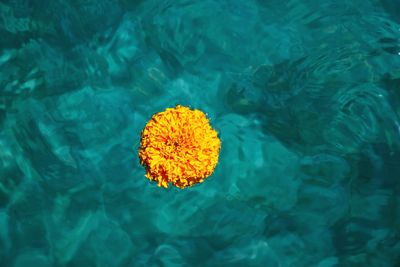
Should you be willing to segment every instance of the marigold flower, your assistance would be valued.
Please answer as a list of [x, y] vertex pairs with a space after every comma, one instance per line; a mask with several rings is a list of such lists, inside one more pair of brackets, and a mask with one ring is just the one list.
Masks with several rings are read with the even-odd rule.
[[205, 114], [199, 110], [192, 110], [187, 107], [178, 105], [174, 108], [167, 108], [165, 111], [154, 114], [142, 132], [139, 153], [140, 163], [145, 166], [147, 171], [146, 176], [149, 180], [158, 182], [158, 186], [167, 187], [170, 182], [177, 187], [182, 188], [188, 187], [201, 182], [206, 178], [212, 174], [217, 163], [221, 144], [217, 133], [211, 126]]

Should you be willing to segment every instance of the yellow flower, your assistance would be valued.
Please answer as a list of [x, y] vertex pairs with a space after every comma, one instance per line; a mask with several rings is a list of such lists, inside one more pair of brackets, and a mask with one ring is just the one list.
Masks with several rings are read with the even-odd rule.
[[139, 149], [139, 156], [141, 164], [145, 166], [147, 171], [146, 177], [153, 181], [157, 181], [159, 186], [167, 188], [170, 182], [177, 187], [182, 188], [188, 187], [201, 182], [213, 173], [214, 169], [217, 164], [221, 143], [217, 133], [211, 126], [205, 114], [199, 110], [192, 110], [187, 107], [178, 105], [174, 108], [168, 108], [162, 112], [154, 114], [142, 132], [141, 139], [141, 145]]

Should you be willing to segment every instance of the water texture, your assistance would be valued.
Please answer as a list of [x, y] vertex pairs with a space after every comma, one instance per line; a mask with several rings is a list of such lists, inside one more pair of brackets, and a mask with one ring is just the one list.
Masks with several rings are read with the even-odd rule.
[[[3, 0], [0, 4], [0, 267], [85, 266], [202, 266], [336, 267], [341, 266], [400, 267], [400, 5], [397, 0], [308, 1], [288, 0], [173, 0], [89, 0], [53, 1]], [[219, 163], [214, 174], [203, 183], [185, 190], [160, 188], [146, 179], [137, 155], [141, 131], [152, 114], [178, 104], [199, 108], [208, 114], [222, 141]]]

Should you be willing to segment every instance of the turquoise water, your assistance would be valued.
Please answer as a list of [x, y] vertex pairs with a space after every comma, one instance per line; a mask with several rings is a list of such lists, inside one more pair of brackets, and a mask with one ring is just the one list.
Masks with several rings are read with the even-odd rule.
[[[154, 1], [107, 0], [41, 1], [16, 0], [0, 2], [0, 265], [21, 267], [70, 266], [210, 266], [333, 267], [346, 266], [399, 267], [400, 262], [400, 4], [397, 0], [307, 1], [216, 0]], [[203, 183], [184, 190], [174, 188], [162, 189], [146, 179], [137, 155], [140, 133], [152, 114], [177, 104], [198, 108], [208, 114], [222, 141], [220, 160], [214, 174]]]

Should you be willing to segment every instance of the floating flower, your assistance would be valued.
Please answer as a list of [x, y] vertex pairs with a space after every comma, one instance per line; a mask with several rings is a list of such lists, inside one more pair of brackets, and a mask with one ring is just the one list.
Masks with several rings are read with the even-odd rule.
[[139, 156], [141, 164], [145, 166], [147, 171], [146, 176], [149, 180], [157, 181], [159, 186], [167, 188], [170, 182], [177, 187], [182, 188], [188, 187], [201, 182], [206, 178], [212, 174], [217, 163], [221, 144], [217, 133], [211, 126], [205, 114], [199, 110], [191, 110], [190, 108], [178, 105], [174, 108], [168, 108], [164, 111], [153, 115], [151, 119], [147, 124], [142, 132], [141, 139], [141, 145], [139, 151]]

